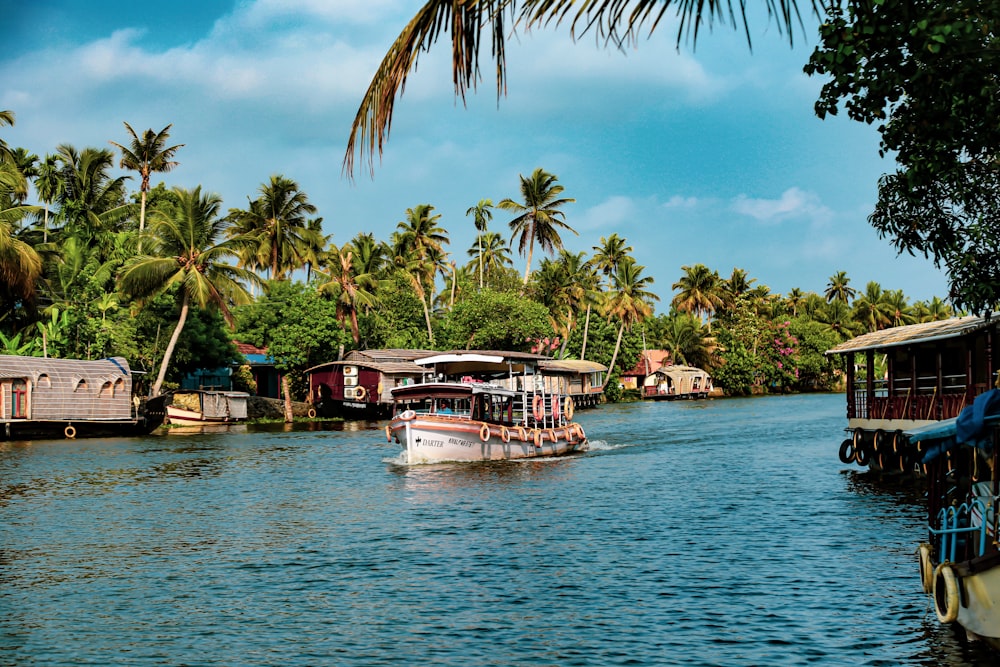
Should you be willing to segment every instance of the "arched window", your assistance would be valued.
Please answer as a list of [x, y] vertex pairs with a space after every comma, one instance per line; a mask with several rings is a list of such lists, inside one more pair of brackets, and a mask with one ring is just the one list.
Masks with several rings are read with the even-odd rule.
[[114, 395], [114, 389], [113, 385], [109, 380], [102, 385], [99, 393], [99, 397], [104, 398], [112, 398]]
[[86, 393], [88, 386], [87, 380], [84, 377], [78, 380], [74, 389], [74, 392], [79, 393]]
[[38, 376], [36, 383], [36, 388], [51, 388], [51, 379], [49, 375], [45, 373], [43, 373]]

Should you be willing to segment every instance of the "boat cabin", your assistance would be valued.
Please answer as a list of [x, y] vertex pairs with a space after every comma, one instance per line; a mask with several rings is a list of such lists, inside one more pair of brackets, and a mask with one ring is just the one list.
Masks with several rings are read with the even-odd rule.
[[320, 416], [367, 417], [382, 417], [388, 415], [392, 404], [391, 390], [395, 387], [418, 382], [429, 370], [414, 363], [414, 359], [434, 355], [432, 351], [416, 350], [386, 349], [382, 350], [353, 350], [344, 359], [316, 366], [305, 371], [309, 379], [311, 404]]
[[599, 404], [603, 398], [604, 376], [607, 371], [607, 366], [592, 361], [580, 360], [560, 360], [548, 359], [539, 362], [538, 367], [540, 373], [545, 377], [551, 391], [571, 397], [576, 407], [591, 407]]
[[423, 384], [417, 384], [400, 386], [393, 391], [397, 414], [407, 410], [412, 410], [417, 414], [432, 414], [440, 416], [452, 416], [503, 425], [513, 425], [515, 421], [514, 405], [516, 393], [500, 387], [486, 384], [463, 384], [430, 382]]
[[655, 400], [665, 400], [707, 398], [713, 390], [712, 379], [709, 373], [699, 368], [683, 365], [668, 365], [657, 369], [645, 378], [643, 385], [643, 397]]
[[[913, 459], [896, 450], [889, 455], [885, 441], [893, 440], [898, 451], [898, 436], [905, 430], [956, 417], [980, 395], [993, 387], [998, 318], [967, 316], [947, 320], [909, 325], [869, 333], [847, 341], [827, 351], [827, 355], [840, 355], [844, 360], [848, 430], [852, 432], [854, 458], [863, 466], [870, 459], [876, 462], [884, 455], [899, 458], [901, 470], [912, 468]], [[850, 448], [846, 440], [842, 447], [841, 460], [852, 458], [843, 451]]]

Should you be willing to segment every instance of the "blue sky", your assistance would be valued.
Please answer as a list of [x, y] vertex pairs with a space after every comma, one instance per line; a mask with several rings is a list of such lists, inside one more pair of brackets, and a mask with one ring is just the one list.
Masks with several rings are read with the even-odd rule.
[[[589, 35], [574, 44], [565, 29], [522, 32], [508, 44], [508, 94], [497, 103], [494, 80], [486, 78], [464, 108], [453, 94], [447, 44], [424, 54], [397, 107], [387, 149], [372, 178], [365, 167], [352, 182], [342, 176], [341, 165], [350, 126], [366, 86], [389, 45], [420, 4], [398, 0], [178, 0], [162, 3], [0, 0], [0, 108], [16, 112], [16, 126], [2, 130], [6, 142], [44, 156], [66, 142], [79, 148], [128, 142], [123, 121], [139, 131], [173, 124], [171, 141], [186, 144], [177, 155], [180, 167], [153, 180], [220, 193], [226, 208], [243, 206], [274, 173], [296, 180], [323, 216], [325, 230], [340, 245], [362, 230], [387, 240], [410, 206], [433, 204], [450, 236], [450, 252], [463, 264], [476, 234], [466, 210], [482, 198], [519, 200], [519, 176], [540, 167], [556, 175], [574, 202], [565, 209], [568, 223], [580, 233], [562, 236], [567, 250], [590, 253], [601, 237], [616, 232], [627, 239], [661, 297], [658, 312], [666, 312], [683, 265], [703, 263], [727, 277], [736, 266], [778, 294], [795, 287], [822, 293], [832, 273], [845, 270], [859, 291], [869, 279], [919, 300], [947, 294], [945, 276], [926, 259], [901, 256], [867, 224], [880, 178], [894, 163], [879, 157], [877, 131], [841, 117], [820, 121], [811, 111], [823, 81], [801, 73], [816, 38], [809, 24], [792, 49], [765, 16], [752, 22], [753, 53], [741, 33], [722, 28], [701, 34], [696, 48], [675, 45], [675, 21], [669, 19], [651, 38], [624, 52], [600, 48]], [[509, 214], [497, 210], [490, 230], [508, 234]]]

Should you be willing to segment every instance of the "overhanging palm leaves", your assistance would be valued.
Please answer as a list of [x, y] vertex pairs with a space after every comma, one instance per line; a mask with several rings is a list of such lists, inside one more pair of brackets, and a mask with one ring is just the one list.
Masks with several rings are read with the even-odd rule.
[[[685, 35], [696, 43], [700, 28], [718, 24], [745, 27], [748, 43], [750, 39], [745, 0], [734, 4], [732, 0], [522, 0], [519, 8], [516, 0], [429, 0], [418, 11], [389, 48], [372, 79], [353, 122], [343, 164], [345, 174], [353, 175], [356, 152], [374, 169], [374, 154], [381, 155], [390, 130], [395, 101], [402, 93], [408, 76], [416, 69], [419, 53], [428, 50], [445, 33], [450, 35], [455, 95], [464, 101], [467, 90], [475, 90], [480, 77], [479, 54], [484, 34], [491, 37], [491, 56], [495, 65], [498, 98], [506, 92], [505, 43], [514, 33], [508, 29], [519, 24], [526, 28], [566, 22], [574, 39], [592, 29], [603, 42], [618, 47], [638, 41], [646, 30], [652, 34], [668, 10], [673, 9], [680, 18], [677, 36], [678, 45]], [[791, 44], [794, 24], [800, 21], [795, 0], [760, 0], [769, 17], [775, 19], [779, 34], [786, 34]], [[814, 12], [820, 4], [813, 0]]]

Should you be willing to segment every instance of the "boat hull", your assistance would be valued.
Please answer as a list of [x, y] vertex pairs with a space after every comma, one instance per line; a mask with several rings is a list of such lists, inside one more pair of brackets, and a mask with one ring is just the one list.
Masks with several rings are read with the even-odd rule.
[[175, 425], [191, 425], [222, 424], [233, 423], [244, 420], [225, 418], [207, 418], [202, 413], [195, 411], [182, 409], [172, 405], [167, 405], [166, 410], [167, 423]]
[[421, 416], [404, 413], [391, 421], [387, 429], [388, 439], [404, 446], [407, 463], [413, 464], [452, 461], [490, 461], [559, 456], [578, 451], [586, 441], [586, 436], [581, 426], [573, 423], [553, 429], [527, 429], [436, 415]]

